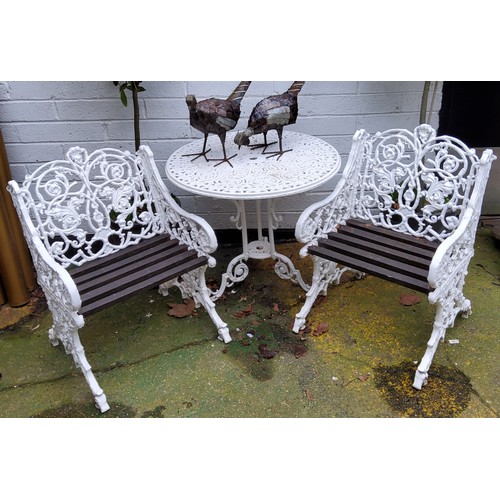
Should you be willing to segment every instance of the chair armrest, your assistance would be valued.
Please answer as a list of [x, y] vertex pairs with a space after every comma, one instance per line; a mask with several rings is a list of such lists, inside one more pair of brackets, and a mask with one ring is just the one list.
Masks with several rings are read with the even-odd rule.
[[[50, 255], [38, 234], [30, 218], [26, 204], [23, 198], [23, 189], [19, 187], [16, 181], [10, 180], [7, 189], [10, 192], [20, 220], [26, 242], [31, 254], [33, 262], [37, 275], [37, 280], [44, 292], [48, 301], [55, 301], [64, 309], [70, 308], [71, 312], [76, 314], [81, 306], [81, 298], [74, 281], [66, 269], [62, 266]], [[83, 325], [83, 318], [79, 317], [74, 320]]]
[[474, 253], [474, 244], [477, 226], [480, 212], [469, 206], [465, 212], [461, 222], [452, 234], [438, 246], [430, 265], [428, 277], [429, 285], [435, 290], [429, 294], [429, 302], [434, 303], [457, 273], [466, 269]]
[[337, 225], [351, 217], [354, 212], [355, 197], [358, 184], [359, 171], [363, 153], [363, 147], [366, 140], [369, 136], [364, 130], [360, 129], [353, 135], [353, 141], [349, 157], [341, 179], [330, 195], [323, 200], [312, 205], [304, 210], [296, 223], [295, 236], [299, 242], [307, 244], [301, 249], [300, 254], [303, 258], [307, 253], [307, 247], [317, 244], [318, 238], [324, 237], [335, 229]]
[[347, 181], [345, 177], [342, 177], [332, 193], [323, 200], [317, 202], [306, 208], [300, 216], [296, 224], [295, 233], [296, 239], [301, 243], [305, 243], [309, 246], [316, 243], [317, 239], [325, 236], [330, 232], [334, 230], [337, 225], [347, 219], [350, 213], [350, 208], [345, 202], [345, 198], [343, 194]]
[[180, 207], [172, 197], [162, 180], [155, 163], [153, 155], [149, 147], [142, 145], [137, 152], [142, 161], [144, 166], [144, 171], [146, 176], [157, 207], [161, 212], [162, 219], [166, 232], [197, 251], [199, 255], [203, 255], [207, 257], [209, 266], [214, 267], [216, 263], [215, 259], [210, 254], [216, 251], [218, 245], [216, 236], [212, 227], [202, 218], [196, 215], [190, 213]]
[[429, 294], [429, 300], [434, 303], [450, 281], [461, 271], [466, 272], [467, 267], [474, 253], [474, 243], [484, 194], [492, 163], [496, 159], [491, 150], [487, 148], [479, 161], [480, 169], [476, 183], [461, 221], [453, 233], [440, 244], [431, 262], [428, 277], [428, 283], [436, 290]]

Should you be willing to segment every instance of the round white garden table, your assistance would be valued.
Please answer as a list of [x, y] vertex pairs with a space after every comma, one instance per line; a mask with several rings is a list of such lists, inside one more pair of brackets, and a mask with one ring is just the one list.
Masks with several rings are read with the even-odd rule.
[[[223, 275], [220, 288], [212, 295], [214, 300], [220, 297], [228, 287], [245, 279], [249, 271], [246, 261], [250, 258], [257, 259], [271, 258], [276, 260], [275, 271], [282, 279], [289, 279], [301, 285], [305, 290], [309, 289], [291, 260], [275, 250], [274, 231], [281, 219], [275, 209], [277, 199], [310, 191], [331, 179], [338, 172], [341, 163], [339, 154], [334, 147], [319, 138], [300, 133], [284, 131], [283, 136], [283, 150], [289, 150], [279, 157], [262, 154], [262, 149], [242, 146], [240, 150], [234, 142], [235, 132], [227, 134], [225, 146], [229, 162], [219, 163], [223, 156], [221, 143], [217, 135], [208, 136], [206, 158], [193, 156], [203, 150], [203, 139], [196, 140], [176, 150], [169, 158], [166, 164], [166, 176], [171, 183], [187, 192], [208, 197], [231, 200], [236, 204], [237, 214], [230, 219], [242, 233], [243, 252], [229, 263], [227, 270]], [[256, 202], [257, 238], [249, 242], [245, 203], [251, 200]], [[267, 200], [267, 220], [268, 236], [263, 235], [261, 200]], [[277, 144], [268, 143], [267, 152], [277, 151]], [[263, 136], [253, 136], [253, 144], [259, 143]]]

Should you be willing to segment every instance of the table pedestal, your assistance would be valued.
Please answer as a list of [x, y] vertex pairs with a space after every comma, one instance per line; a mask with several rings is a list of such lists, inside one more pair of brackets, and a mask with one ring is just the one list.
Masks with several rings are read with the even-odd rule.
[[212, 300], [216, 300], [221, 297], [227, 288], [231, 287], [236, 283], [242, 282], [249, 275], [249, 269], [246, 263], [248, 259], [260, 259], [273, 258], [276, 262], [274, 267], [277, 275], [283, 279], [289, 279], [293, 282], [299, 284], [306, 292], [311, 287], [304, 282], [299, 270], [295, 268], [293, 262], [286, 256], [277, 252], [275, 247], [274, 232], [282, 218], [276, 214], [275, 209], [276, 199], [268, 199], [267, 204], [267, 222], [268, 236], [263, 235], [261, 200], [256, 200], [257, 230], [257, 239], [249, 242], [245, 200], [233, 200], [237, 209], [237, 214], [230, 219], [240, 231], [241, 229], [243, 252], [230, 261], [226, 272], [222, 275], [220, 288], [211, 295]]

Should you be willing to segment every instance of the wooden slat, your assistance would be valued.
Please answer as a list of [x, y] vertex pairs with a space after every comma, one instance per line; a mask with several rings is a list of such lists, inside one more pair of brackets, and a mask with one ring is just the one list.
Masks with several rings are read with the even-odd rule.
[[418, 267], [409, 262], [402, 262], [393, 258], [392, 256], [381, 255], [370, 251], [353, 247], [345, 243], [339, 242], [333, 242], [326, 239], [318, 240], [318, 246], [327, 248], [337, 254], [353, 258], [360, 261], [369, 263], [385, 269], [392, 270], [420, 279], [427, 280], [428, 268]]
[[69, 271], [77, 286], [82, 300], [82, 306], [79, 312], [85, 316], [96, 312], [145, 290], [152, 288], [192, 270], [207, 264], [207, 257], [199, 257], [196, 251], [168, 235], [157, 235], [109, 255], [86, 263]]
[[150, 289], [170, 280], [204, 265], [208, 262], [206, 257], [196, 257], [173, 267], [168, 268], [149, 277], [124, 289], [120, 289], [111, 291], [97, 299], [91, 301], [85, 302], [80, 310], [80, 313], [87, 316], [106, 308], [111, 305], [137, 294], [144, 290]]
[[88, 290], [81, 294], [82, 303], [96, 300], [109, 294], [129, 287], [147, 280], [152, 277], [168, 269], [176, 267], [186, 262], [194, 259], [197, 255], [196, 250], [189, 250], [171, 258], [167, 261], [163, 261], [149, 267], [145, 270], [141, 269], [137, 271], [121, 277], [111, 282], [100, 283], [97, 279], [93, 288]]
[[358, 235], [342, 232], [336, 232], [328, 234], [328, 239], [332, 244], [335, 242], [347, 244], [354, 253], [358, 249], [367, 251], [391, 258], [402, 263], [408, 263], [421, 268], [428, 270], [429, 268], [432, 256], [422, 256], [419, 251], [419, 255], [413, 255], [401, 250], [401, 247], [395, 248], [390, 247], [375, 242], [368, 239], [363, 239], [356, 236]]
[[81, 275], [75, 278], [75, 282], [81, 294], [96, 287], [96, 285], [102, 285], [112, 282], [129, 275], [142, 269], [146, 271], [152, 266], [161, 262], [166, 262], [177, 255], [187, 251], [187, 245], [176, 244], [170, 245], [165, 248], [159, 246], [149, 248], [147, 252], [127, 257], [123, 261], [113, 262], [107, 266], [92, 270], [87, 274]]
[[112, 254], [102, 257], [100, 257], [92, 261], [86, 262], [80, 266], [74, 268], [69, 271], [71, 275], [74, 279], [81, 274], [85, 274], [94, 269], [97, 269], [115, 262], [120, 261], [129, 256], [144, 252], [147, 248], [154, 247], [158, 245], [167, 244], [171, 240], [176, 244], [179, 243], [176, 239], [171, 239], [167, 233], [162, 235], [157, 235], [144, 240], [137, 244], [131, 245]]
[[336, 252], [331, 248], [319, 247], [309, 247], [308, 251], [309, 253], [340, 264], [345, 265], [353, 269], [358, 270], [389, 281], [394, 282], [407, 287], [427, 294], [432, 291], [426, 279], [420, 279], [395, 270], [386, 268], [371, 262], [367, 262], [354, 257]]
[[[411, 255], [420, 256], [430, 258], [434, 255], [435, 249], [426, 248], [417, 245], [418, 241], [413, 244], [402, 240], [397, 237], [391, 237], [394, 235], [386, 235], [368, 230], [368, 229], [349, 226], [340, 226], [337, 232], [344, 234], [349, 234], [357, 238], [385, 246], [397, 250], [403, 251]], [[392, 233], [396, 233], [394, 230]]]
[[388, 238], [413, 245], [433, 251], [437, 249], [439, 242], [426, 240], [426, 238], [418, 237], [401, 232], [378, 226], [366, 221], [358, 219], [350, 219], [346, 221], [346, 226], [354, 227], [380, 235], [388, 237]]

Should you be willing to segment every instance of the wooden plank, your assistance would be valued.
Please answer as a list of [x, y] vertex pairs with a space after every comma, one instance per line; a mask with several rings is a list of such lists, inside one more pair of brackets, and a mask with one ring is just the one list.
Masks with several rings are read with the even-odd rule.
[[332, 242], [326, 239], [319, 239], [318, 246], [327, 248], [339, 255], [345, 255], [360, 261], [366, 262], [389, 270], [393, 270], [405, 275], [411, 276], [420, 279], [427, 280], [428, 272], [428, 268], [417, 267], [408, 262], [402, 262], [393, 258], [390, 256], [386, 256], [363, 249], [356, 248], [347, 244], [339, 242]]
[[207, 257], [197, 257], [174, 267], [166, 269], [148, 278], [125, 289], [121, 289], [109, 292], [108, 294], [94, 300], [85, 302], [79, 312], [86, 317], [94, 313], [104, 309], [112, 305], [135, 295], [143, 291], [156, 287], [185, 273], [207, 264]]
[[[421, 247], [392, 237], [392, 235], [384, 235], [361, 228], [346, 226], [340, 226], [337, 231], [343, 234], [349, 234], [357, 238], [385, 246], [397, 250], [403, 251], [411, 255], [422, 256], [428, 258], [432, 258], [436, 250]], [[395, 233], [395, 231], [391, 231], [391, 233]]]
[[96, 282], [93, 288], [81, 294], [82, 303], [95, 300], [120, 290], [133, 286], [149, 279], [164, 271], [178, 266], [188, 261], [193, 260], [198, 256], [196, 250], [189, 250], [164, 261], [160, 262], [147, 268], [147, 270], [141, 269], [137, 271], [121, 277], [111, 282], [101, 283]]
[[430, 241], [422, 237], [418, 237], [394, 230], [375, 225], [370, 222], [358, 219], [350, 219], [346, 221], [346, 226], [354, 227], [390, 238], [391, 239], [407, 243], [431, 250], [436, 250], [439, 244], [439, 241]]
[[363, 261], [351, 256], [340, 254], [328, 248], [322, 247], [317, 247], [311, 246], [308, 250], [309, 253], [323, 258], [375, 276], [405, 286], [414, 290], [428, 294], [432, 289], [426, 280], [416, 278], [402, 273], [392, 269], [388, 269], [375, 264]]
[[130, 255], [134, 255], [141, 252], [150, 247], [154, 247], [158, 245], [165, 244], [172, 239], [169, 234], [163, 234], [154, 236], [141, 242], [116, 251], [116, 252], [103, 257], [99, 257], [92, 261], [86, 262], [80, 266], [74, 268], [70, 270], [70, 273], [73, 278], [86, 273], [93, 269], [99, 268], [117, 261], [119, 261]]
[[188, 246], [176, 244], [176, 240], [172, 240], [174, 245], [151, 247], [145, 252], [127, 257], [121, 261], [117, 261], [97, 269], [93, 269], [88, 273], [76, 277], [75, 282], [80, 292], [81, 293], [98, 285], [113, 281], [132, 273], [142, 269], [146, 269], [150, 266], [162, 261], [167, 261], [172, 257], [188, 250]]
[[331, 243], [336, 242], [347, 244], [354, 249], [360, 249], [368, 251], [392, 258], [403, 263], [410, 263], [418, 267], [428, 270], [430, 266], [431, 256], [422, 256], [419, 251], [419, 255], [413, 255], [401, 250], [402, 247], [394, 248], [366, 239], [359, 238], [355, 235], [342, 232], [336, 232], [328, 234], [328, 239]]

